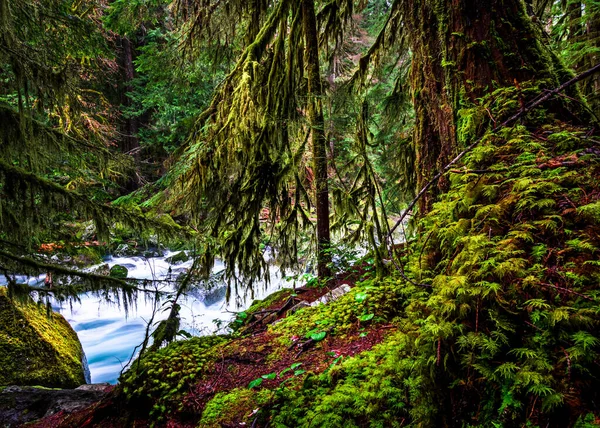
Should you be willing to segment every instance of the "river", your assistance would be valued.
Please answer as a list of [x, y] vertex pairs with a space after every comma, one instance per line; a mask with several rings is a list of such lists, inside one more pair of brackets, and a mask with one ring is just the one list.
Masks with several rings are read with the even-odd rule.
[[[139, 294], [136, 304], [126, 312], [123, 306], [113, 302], [109, 302], [91, 294], [80, 295], [80, 302], [54, 303], [53, 308], [65, 317], [77, 333], [87, 357], [92, 383], [99, 383], [103, 382], [116, 383], [123, 366], [127, 363], [134, 353], [136, 347], [143, 341], [147, 322], [152, 316], [155, 304], [152, 299]], [[196, 291], [180, 299], [181, 328], [193, 335], [203, 335], [215, 333], [220, 322], [222, 330], [233, 317], [232, 312], [241, 311], [248, 308], [254, 299], [260, 299], [275, 291], [284, 287], [292, 287], [293, 283], [282, 279], [278, 269], [272, 265], [269, 283], [259, 282], [254, 286], [254, 298], [246, 294], [231, 297], [228, 303], [225, 299], [225, 282], [217, 283], [210, 292]], [[111, 267], [117, 264], [128, 268], [128, 278], [164, 280], [190, 268], [193, 261], [172, 265], [166, 260], [175, 253], [169, 251], [160, 257], [108, 257], [105, 262]], [[164, 319], [168, 316], [169, 306], [159, 306], [154, 318], [154, 322]], [[26, 282], [33, 285], [43, 282], [45, 275], [35, 278], [19, 277], [20, 282]], [[163, 291], [173, 291], [174, 286], [168, 282], [154, 283]], [[225, 265], [218, 261], [212, 270], [216, 274], [223, 270]]]

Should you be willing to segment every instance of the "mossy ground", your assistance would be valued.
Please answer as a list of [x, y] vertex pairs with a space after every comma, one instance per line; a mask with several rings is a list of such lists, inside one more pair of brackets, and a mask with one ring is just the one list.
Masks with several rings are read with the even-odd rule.
[[[121, 390], [135, 384], [138, 395], [148, 397], [146, 411], [158, 411], [165, 423], [204, 426], [233, 426], [240, 423], [276, 426], [377, 427], [410, 426], [587, 427], [598, 426], [600, 395], [600, 303], [598, 258], [600, 244], [600, 146], [583, 130], [559, 123], [528, 128], [520, 125], [488, 136], [464, 160], [464, 166], [449, 173], [450, 187], [418, 225], [416, 240], [402, 249], [399, 259], [412, 283], [397, 275], [363, 281], [338, 300], [327, 305], [302, 309], [263, 330], [246, 331], [214, 345], [200, 346], [197, 340], [174, 344], [147, 358], [162, 360], [153, 371], [127, 373]], [[187, 356], [186, 346], [202, 348], [203, 362], [190, 358], [188, 368], [180, 370], [177, 360]], [[253, 311], [263, 311], [286, 300], [285, 292], [254, 306]], [[256, 388], [249, 389], [251, 380], [263, 379]]]
[[83, 353], [78, 337], [68, 323], [60, 314], [51, 313], [49, 317], [45, 307], [41, 307], [32, 302], [21, 303], [10, 300], [5, 288], [0, 288], [0, 364], [2, 368], [0, 372], [0, 385], [38, 385], [48, 387], [72, 388], [85, 383], [82, 361]]

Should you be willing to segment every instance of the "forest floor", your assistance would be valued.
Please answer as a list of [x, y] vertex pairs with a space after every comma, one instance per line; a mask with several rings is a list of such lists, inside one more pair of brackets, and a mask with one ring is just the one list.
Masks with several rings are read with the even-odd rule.
[[[258, 379], [262, 379], [257, 389], [265, 388], [272, 390], [298, 380], [305, 373], [319, 374], [324, 372], [344, 359], [365, 351], [382, 342], [396, 327], [389, 324], [375, 324], [356, 322], [342, 335], [327, 334], [323, 340], [294, 336], [290, 337], [291, 345], [283, 346], [277, 336], [270, 331], [268, 327], [287, 317], [292, 306], [312, 303], [344, 284], [354, 287], [357, 281], [365, 272], [356, 268], [353, 274], [338, 275], [324, 287], [301, 287], [294, 290], [288, 289], [278, 292], [262, 301], [269, 303], [251, 314], [237, 336], [218, 349], [220, 354], [184, 394], [179, 413], [172, 413], [158, 426], [179, 427], [196, 427], [206, 405], [218, 393], [238, 389], [249, 390], [250, 383]], [[118, 385], [101, 401], [89, 407], [70, 413], [61, 412], [27, 425], [36, 428], [81, 427], [100, 426], [117, 428], [125, 426], [145, 427], [154, 426], [154, 421], [146, 416], [138, 418], [136, 410], [123, 407], [119, 397]], [[221, 421], [218, 426], [229, 427], [248, 426], [257, 410], [242, 401], [229, 410], [229, 421]]]

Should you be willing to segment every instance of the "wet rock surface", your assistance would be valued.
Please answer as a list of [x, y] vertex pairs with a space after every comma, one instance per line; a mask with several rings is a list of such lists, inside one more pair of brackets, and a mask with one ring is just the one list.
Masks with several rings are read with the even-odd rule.
[[111, 387], [107, 384], [96, 384], [94, 385], [83, 385], [75, 389], [49, 389], [34, 387], [9, 386], [0, 391], [0, 419], [2, 426], [14, 427], [62, 412], [69, 413], [85, 408], [100, 400], [107, 394]]

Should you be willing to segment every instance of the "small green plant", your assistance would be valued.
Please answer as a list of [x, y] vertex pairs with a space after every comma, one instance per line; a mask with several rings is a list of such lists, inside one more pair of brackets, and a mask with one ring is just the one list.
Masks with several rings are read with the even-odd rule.
[[[248, 388], [251, 389], [258, 387], [262, 384], [264, 380], [273, 380], [277, 378], [282, 378], [284, 374], [293, 371], [293, 377], [298, 376], [305, 373], [305, 370], [297, 369], [303, 364], [299, 362], [292, 364], [288, 367], [284, 369], [278, 374], [274, 372], [267, 374], [253, 380], [249, 383]], [[292, 378], [287, 378], [289, 379], [284, 380], [280, 385], [282, 385]]]

